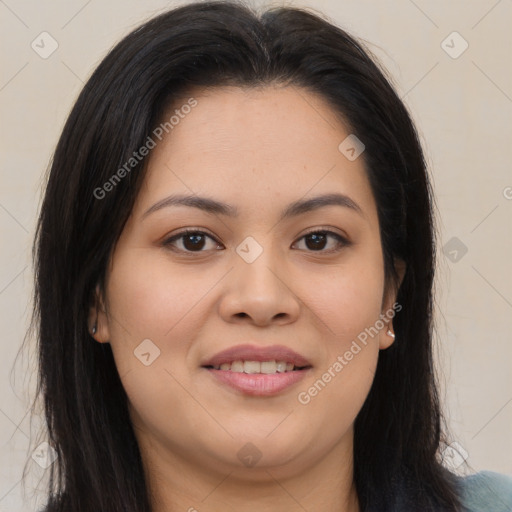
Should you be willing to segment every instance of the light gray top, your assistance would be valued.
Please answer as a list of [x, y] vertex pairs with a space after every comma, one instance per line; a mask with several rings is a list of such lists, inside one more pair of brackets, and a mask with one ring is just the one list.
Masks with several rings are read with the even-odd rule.
[[512, 476], [489, 471], [481, 471], [481, 472], [461, 478], [460, 482], [464, 507], [464, 512], [512, 512]]

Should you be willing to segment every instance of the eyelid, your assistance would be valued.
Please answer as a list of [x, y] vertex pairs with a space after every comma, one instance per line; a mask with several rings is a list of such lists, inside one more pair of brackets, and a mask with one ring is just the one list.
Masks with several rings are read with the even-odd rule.
[[191, 226], [193, 227], [189, 227], [183, 228], [165, 235], [161, 240], [164, 242], [169, 239], [191, 233], [202, 233], [206, 234], [216, 240], [218, 239], [214, 234], [207, 229], [202, 227], [197, 227]]
[[298, 240], [299, 239], [309, 234], [319, 232], [323, 232], [331, 234], [331, 233], [336, 235], [343, 239], [346, 243], [350, 243], [350, 241], [348, 235], [343, 232], [344, 231], [340, 232], [337, 231], [342, 231], [337, 228], [330, 226], [318, 226], [320, 227], [316, 227], [312, 228], [299, 236]]

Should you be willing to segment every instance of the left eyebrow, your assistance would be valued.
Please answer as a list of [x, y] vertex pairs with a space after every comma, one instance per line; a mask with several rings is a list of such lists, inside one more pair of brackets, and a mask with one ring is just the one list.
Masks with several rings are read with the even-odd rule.
[[281, 214], [280, 220], [288, 218], [319, 209], [323, 207], [335, 205], [348, 208], [356, 212], [362, 216], [364, 216], [361, 207], [356, 202], [346, 195], [337, 193], [332, 193], [314, 197], [306, 200], [299, 200], [292, 203], [285, 208]]
[[[142, 214], [142, 220], [152, 213], [167, 207], [176, 206], [185, 206], [197, 208], [211, 214], [217, 214], [232, 217], [236, 217], [240, 214], [238, 208], [232, 205], [209, 198], [195, 195], [172, 195], [157, 202]], [[346, 195], [337, 193], [332, 193], [314, 197], [310, 199], [302, 200], [298, 200], [288, 205], [281, 213], [280, 220], [296, 216], [328, 206], [336, 205], [350, 209], [364, 217], [362, 209], [356, 202]]]

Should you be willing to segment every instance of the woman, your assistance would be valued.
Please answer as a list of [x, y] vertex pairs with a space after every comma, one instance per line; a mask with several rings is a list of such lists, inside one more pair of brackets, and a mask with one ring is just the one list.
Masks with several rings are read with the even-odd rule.
[[270, 10], [259, 16], [244, 6], [227, 2], [200, 2], [172, 10], [144, 24], [121, 41], [101, 63], [84, 88], [69, 117], [55, 153], [39, 221], [35, 247], [37, 270], [35, 318], [39, 329], [40, 393], [44, 399], [50, 442], [59, 457], [51, 467], [48, 512], [216, 510], [449, 511], [512, 510], [512, 483], [508, 477], [488, 472], [460, 479], [442, 466], [443, 429], [431, 350], [434, 255], [431, 192], [422, 152], [412, 121], [390, 84], [362, 46], [342, 30], [313, 14], [290, 8]]

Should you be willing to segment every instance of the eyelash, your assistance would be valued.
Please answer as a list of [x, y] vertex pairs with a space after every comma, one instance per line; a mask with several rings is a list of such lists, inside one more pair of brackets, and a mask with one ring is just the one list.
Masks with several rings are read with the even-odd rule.
[[[206, 232], [196, 229], [192, 229], [188, 228], [163, 241], [162, 245], [176, 252], [181, 252], [186, 254], [190, 254], [206, 252], [205, 250], [193, 251], [178, 249], [172, 246], [175, 241], [188, 235], [205, 235], [213, 240], [217, 243], [219, 243], [213, 236]], [[299, 241], [308, 236], [314, 234], [324, 234], [336, 238], [338, 242], [338, 246], [334, 249], [313, 251], [315, 250], [309, 250], [306, 252], [315, 253], [320, 253], [329, 254], [341, 251], [345, 247], [352, 245], [347, 239], [337, 233], [334, 232], [327, 229], [316, 229], [302, 235], [298, 240]]]

